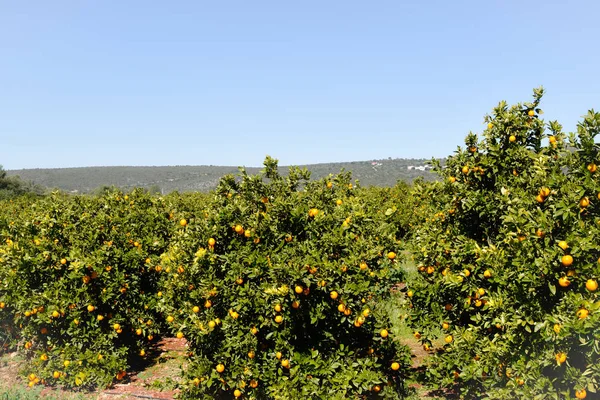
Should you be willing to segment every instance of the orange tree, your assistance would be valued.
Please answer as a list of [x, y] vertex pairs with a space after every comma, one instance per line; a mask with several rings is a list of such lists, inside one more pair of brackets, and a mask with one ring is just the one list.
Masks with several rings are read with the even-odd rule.
[[383, 202], [360, 196], [363, 190], [352, 183], [347, 173], [311, 182], [307, 171], [293, 168], [285, 178], [278, 173], [276, 160], [267, 157], [262, 174], [248, 176], [242, 168], [240, 176], [224, 176], [211, 200], [175, 213], [175, 230], [169, 249], [160, 259], [164, 278], [157, 306], [174, 335], [188, 339], [191, 358], [185, 374], [183, 397], [209, 399], [222, 395], [252, 398], [349, 398], [369, 396], [396, 398], [403, 392], [409, 357], [407, 350], [388, 331], [390, 322], [381, 305], [389, 296], [391, 285], [401, 279], [397, 258], [401, 248], [398, 224], [392, 223], [396, 211], [391, 206], [378, 213]]
[[159, 331], [153, 304], [158, 278], [154, 265], [167, 246], [169, 230], [168, 215], [161, 201], [140, 191], [127, 194], [112, 192], [98, 198], [55, 195], [34, 202], [7, 224], [1, 225], [2, 245], [0, 256], [0, 296], [2, 320], [18, 328], [22, 338], [19, 342], [29, 361], [25, 372], [31, 384], [41, 383], [83, 387], [106, 386], [115, 379], [123, 379], [130, 363], [144, 353], [151, 340]]
[[446, 345], [432, 359], [427, 374], [431, 382], [444, 387], [456, 387], [465, 398], [585, 398], [595, 393], [600, 382], [600, 304], [597, 300], [600, 247], [596, 239], [600, 231], [600, 178], [596, 165], [599, 161], [598, 148], [593, 139], [600, 133], [600, 115], [591, 111], [579, 125], [577, 134], [565, 135], [557, 122], [543, 123], [539, 106], [543, 91], [537, 88], [532, 102], [509, 107], [503, 101], [485, 120], [487, 127], [480, 142], [474, 133], [467, 136], [465, 148], [461, 148], [442, 166], [436, 165], [444, 181], [417, 191], [418, 195], [431, 197], [437, 210], [415, 232], [413, 242], [420, 278], [410, 284], [408, 294], [414, 311], [412, 321], [425, 347], [429, 346], [441, 328]]

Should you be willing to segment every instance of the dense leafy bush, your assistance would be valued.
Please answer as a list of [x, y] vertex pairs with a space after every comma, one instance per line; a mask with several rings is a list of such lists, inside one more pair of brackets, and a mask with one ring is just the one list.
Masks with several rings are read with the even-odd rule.
[[579, 125], [577, 135], [571, 135], [568, 141], [557, 122], [544, 123], [539, 105], [543, 90], [534, 91], [534, 102], [509, 107], [502, 102], [486, 120], [487, 127], [480, 142], [474, 134], [467, 135], [465, 147], [449, 158], [446, 165], [438, 168], [445, 181], [426, 188], [421, 195], [430, 196], [437, 205], [436, 212], [415, 232], [414, 251], [422, 278], [411, 284], [409, 293], [414, 310], [413, 323], [425, 346], [429, 346], [435, 331], [444, 328], [446, 346], [433, 360], [428, 374], [432, 383], [447, 387], [458, 384], [462, 395], [479, 399], [484, 393], [490, 398], [532, 398], [541, 399], [582, 397], [595, 393], [600, 382], [600, 304], [597, 300], [597, 282], [600, 277], [600, 246], [596, 239], [600, 231], [598, 148], [594, 140], [600, 132], [600, 115], [591, 111]]
[[396, 399], [403, 390], [409, 357], [406, 348], [388, 334], [389, 322], [380, 302], [390, 296], [390, 288], [402, 277], [397, 261], [401, 248], [402, 227], [393, 222], [398, 210], [392, 207], [393, 191], [387, 190], [387, 197], [369, 198], [369, 192], [355, 187], [346, 173], [325, 180], [309, 181], [307, 172], [292, 168], [286, 179], [278, 174], [276, 160], [267, 158], [263, 173], [251, 177], [242, 170], [238, 177], [228, 176], [221, 181], [212, 200], [192, 213], [189, 209], [175, 214], [179, 222], [168, 251], [161, 258], [164, 288], [158, 305], [174, 334], [186, 337], [190, 344], [190, 364], [186, 374], [187, 389], [184, 395], [190, 398], [208, 398], [227, 393], [236, 397], [289, 399], [303, 397], [329, 399], [373, 395]]
[[31, 384], [59, 382], [67, 386], [104, 386], [123, 378], [130, 359], [140, 353], [159, 330], [153, 310], [158, 276], [150, 266], [168, 245], [168, 215], [159, 200], [139, 191], [127, 195], [114, 192], [99, 198], [55, 195], [38, 201], [10, 216], [10, 222], [5, 215], [0, 228], [2, 243], [0, 250], [0, 313], [3, 323], [18, 327], [22, 346], [30, 360], [27, 371]]

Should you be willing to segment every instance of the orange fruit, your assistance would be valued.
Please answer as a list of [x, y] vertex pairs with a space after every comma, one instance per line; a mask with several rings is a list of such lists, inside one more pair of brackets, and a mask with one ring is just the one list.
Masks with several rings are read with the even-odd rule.
[[198, 313], [200, 310], [201, 309], [197, 306], [194, 306], [192, 309], [192, 310], [194, 313]]
[[450, 176], [448, 179], [450, 183], [454, 183], [456, 180], [457, 179], [453, 176]]
[[447, 344], [450, 344], [453, 340], [453, 336], [451, 335], [449, 335], [444, 338], [446, 339], [444, 339]]
[[282, 353], [280, 352], [276, 352], [275, 356], [277, 359], [281, 359], [282, 357]]
[[289, 360], [285, 359], [281, 361], [281, 365], [285, 368], [289, 368], [290, 367], [290, 363]]
[[302, 286], [298, 285], [296, 286], [295, 287], [295, 293], [299, 294], [303, 293], [304, 290]]
[[593, 279], [590, 279], [586, 281], [586, 289], [591, 292], [593, 292], [597, 290], [598, 288], [598, 283], [597, 281]]
[[249, 384], [251, 386], [249, 387], [256, 388], [258, 386], [258, 382], [254, 379], [252, 379]]
[[394, 361], [391, 365], [391, 369], [395, 371], [397, 371], [400, 367], [399, 363], [395, 362]]
[[218, 364], [216, 367], [216, 371], [219, 373], [221, 373], [225, 370], [225, 366], [222, 364]]
[[407, 296], [410, 298], [413, 297], [414, 293], [412, 290], [410, 290], [407, 292]]
[[533, 110], [529, 110], [528, 112], [528, 116], [529, 116], [531, 117], [535, 115], [535, 111]]
[[60, 378], [61, 375], [59, 371], [54, 371], [53, 373], [53, 377], [56, 379]]
[[380, 332], [380, 336], [383, 338], [389, 337], [388, 336], [389, 334], [387, 330], [386, 329], [382, 329]]
[[248, 352], [248, 356], [251, 360], [252, 359], [255, 357], [255, 352], [251, 350], [251, 351]]
[[561, 329], [561, 325], [559, 324], [554, 324], [553, 329], [556, 334], [558, 334], [559, 333]]
[[592, 163], [588, 164], [587, 168], [589, 172], [593, 173], [597, 171], [597, 167], [595, 163]]
[[240, 390], [239, 389], [235, 389], [233, 393], [235, 398], [239, 398], [242, 394]]
[[212, 302], [210, 300], [206, 300], [204, 304], [205, 309], [206, 308], [210, 308], [212, 306]]
[[181, 219], [179, 223], [181, 225], [179, 226], [185, 227], [187, 225], [187, 221], [185, 219]]
[[274, 310], [277, 312], [281, 312], [282, 308], [280, 304], [276, 304], [274, 307]]
[[180, 332], [177, 332], [176, 336], [178, 339], [182, 339], [184, 336], [183, 332], [179, 331]]
[[280, 315], [276, 315], [278, 316], [275, 316], [275, 322], [279, 324], [280, 323], [282, 323], [283, 319], [284, 318]]
[[491, 278], [492, 274], [490, 270], [485, 270], [484, 273], [484, 278], [488, 278], [487, 279]]
[[174, 321], [174, 317], [170, 315], [168, 317], [167, 315], [166, 321], [170, 323]]
[[582, 308], [578, 310], [576, 314], [579, 319], [585, 319], [589, 315], [589, 311], [587, 309], [583, 308]]
[[555, 355], [556, 360], [559, 365], [564, 363], [566, 361], [567, 357], [567, 356], [564, 352], [560, 352]]
[[244, 233], [244, 228], [240, 225], [239, 224], [235, 226], [234, 229], [236, 233], [240, 234], [240, 235]]
[[571, 283], [568, 278], [569, 277], [563, 276], [558, 280], [560, 286], [563, 287], [568, 287]]
[[466, 175], [467, 174], [469, 173], [469, 167], [465, 165], [465, 166], [462, 167], [462, 173]]
[[450, 326], [448, 322], [443, 322], [442, 324], [442, 328], [445, 330], [449, 329], [449, 325]]
[[514, 135], [510, 135], [509, 138], [509, 142], [513, 143], [514, 142], [516, 141], [516, 137]]
[[338, 293], [336, 291], [332, 291], [330, 294], [331, 299], [335, 299], [334, 300], [338, 298]]
[[488, 123], [487, 127], [488, 129], [492, 129], [493, 125], [491, 122], [489, 123]]
[[565, 250], [569, 247], [567, 242], [563, 240], [564, 241], [560, 241], [559, 240], [558, 245], [561, 249], [567, 251]]
[[343, 313], [346, 309], [345, 305], [343, 304], [339, 304], [338, 307], [338, 311]]
[[92, 305], [88, 305], [87, 308], [88, 312], [93, 312], [95, 309], [96, 308]]
[[216, 244], [216, 240], [215, 239], [211, 237], [211, 238], [208, 239], [208, 245], [210, 246], [214, 246]]
[[563, 255], [561, 259], [561, 262], [563, 266], [567, 267], [573, 264], [573, 258], [572, 256], [567, 254], [568, 255]]
[[587, 393], [585, 389], [580, 389], [575, 392], [575, 395], [577, 399], [585, 399], [587, 397]]
[[396, 253], [392, 251], [387, 254], [388, 259], [393, 260], [396, 258]]
[[579, 203], [582, 208], [585, 208], [589, 206], [590, 202], [588, 197], [585, 197], [581, 199]]

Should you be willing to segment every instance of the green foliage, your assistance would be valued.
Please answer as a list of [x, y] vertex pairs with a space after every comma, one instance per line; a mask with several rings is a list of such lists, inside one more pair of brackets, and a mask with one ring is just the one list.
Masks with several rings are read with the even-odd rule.
[[[600, 115], [590, 111], [568, 142], [558, 122], [543, 123], [539, 106], [543, 90], [534, 90], [534, 101], [509, 107], [502, 101], [486, 119], [488, 125], [480, 142], [474, 134], [467, 135], [466, 148], [458, 150], [439, 171], [445, 181], [416, 191], [433, 199], [435, 210], [414, 234], [414, 253], [422, 276], [410, 285], [414, 327], [420, 332], [423, 343], [427, 346], [443, 323], [450, 325], [445, 334], [448, 340], [444, 350], [433, 358], [428, 373], [431, 383], [448, 388], [458, 385], [461, 394], [468, 398], [480, 398], [484, 392], [488, 398], [572, 398], [576, 391], [586, 388], [588, 393], [595, 393], [600, 383], [600, 314], [596, 291], [586, 289], [587, 280], [598, 281], [600, 248], [595, 239], [600, 233], [600, 218], [597, 195], [600, 190], [599, 176], [595, 166], [598, 162], [598, 147], [593, 141], [600, 132]], [[570, 266], [562, 262], [564, 254], [575, 259]], [[557, 245], [564, 240], [568, 245], [564, 250]]]
[[27, 374], [33, 374], [40, 381], [78, 387], [106, 386], [111, 383], [119, 372], [126, 370], [130, 359], [149, 344], [148, 336], [156, 335], [160, 331], [153, 310], [153, 304], [158, 278], [148, 265], [163, 252], [168, 242], [168, 217], [160, 199], [153, 198], [139, 190], [127, 195], [114, 191], [100, 198], [84, 197], [69, 197], [56, 194], [39, 200], [25, 208], [16, 206], [7, 219], [0, 220], [0, 303], [0, 316], [5, 325], [18, 328], [22, 346], [29, 360]]
[[[397, 225], [391, 190], [366, 191], [352, 184], [348, 173], [311, 182], [307, 171], [295, 168], [285, 177], [278, 174], [276, 160], [266, 158], [263, 173], [251, 177], [241, 168], [239, 176], [225, 176], [211, 200], [199, 205], [196, 211], [187, 210], [176, 213], [177, 226], [168, 251], [161, 258], [164, 291], [158, 304], [174, 334], [183, 333], [190, 343], [191, 359], [186, 375], [187, 386], [183, 396], [190, 398], [213, 398], [221, 392], [259, 398], [351, 398], [361, 395], [373, 395], [375, 385], [383, 398], [396, 398], [403, 392], [409, 357], [407, 349], [391, 337], [381, 338], [380, 330], [389, 328], [389, 319], [380, 304], [390, 296], [391, 285], [403, 278], [396, 260], [388, 258], [388, 251], [400, 252], [404, 226]], [[398, 361], [400, 368], [397, 372], [389, 367]]]

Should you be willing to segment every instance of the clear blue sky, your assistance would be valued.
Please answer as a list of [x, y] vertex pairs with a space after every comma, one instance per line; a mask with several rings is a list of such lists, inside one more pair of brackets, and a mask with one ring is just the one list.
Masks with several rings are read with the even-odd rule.
[[543, 85], [548, 93], [542, 106], [548, 119], [558, 119], [570, 132], [589, 108], [600, 109], [600, 23], [600, 1], [338, 1], [197, 1], [18, 1], [0, 0], [0, 162], [6, 169], [114, 165], [260, 165], [266, 153], [279, 159], [282, 165], [397, 157], [442, 157], [452, 153], [470, 130], [481, 132], [484, 115], [501, 100], [529, 101], [533, 87]]

